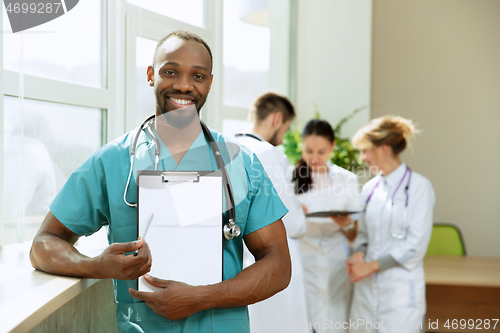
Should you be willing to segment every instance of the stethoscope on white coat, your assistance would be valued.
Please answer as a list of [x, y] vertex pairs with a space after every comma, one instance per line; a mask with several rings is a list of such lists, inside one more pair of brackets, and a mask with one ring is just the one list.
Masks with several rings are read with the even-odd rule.
[[[208, 127], [200, 120], [200, 123], [205, 136], [208, 140], [211, 148], [216, 160], [217, 165], [222, 172], [222, 176], [223, 180], [226, 198], [227, 202], [230, 202], [231, 207], [228, 211], [228, 218], [229, 222], [224, 224], [223, 229], [223, 235], [228, 240], [238, 237], [241, 233], [240, 227], [234, 222], [236, 221], [234, 199], [232, 188], [222, 156]], [[132, 173], [134, 162], [134, 158], [137, 147], [137, 142], [143, 128], [149, 136], [154, 140], [155, 150], [155, 169], [156, 171], [159, 160], [160, 152], [160, 145], [158, 139], [151, 128], [155, 115], [152, 115], [143, 122], [136, 133], [130, 152], [130, 169], [124, 193], [124, 202], [131, 207], [137, 207], [137, 204], [130, 203], [126, 200], [126, 196], [128, 189]]]
[[[410, 181], [411, 181], [412, 171], [407, 165], [406, 170], [398, 185], [391, 198], [391, 202], [389, 216], [390, 216], [389, 227], [389, 231], [392, 237], [396, 239], [402, 239], [406, 236], [408, 224], [408, 203], [409, 197], [408, 192]], [[408, 173], [409, 175], [407, 183], [405, 189], [406, 200], [405, 201], [405, 206], [403, 214], [403, 223], [404, 221], [402, 232], [400, 234], [392, 232], [392, 219], [394, 203], [394, 198], [399, 188], [402, 184]], [[367, 199], [365, 207], [365, 211], [372, 196], [375, 190], [378, 186], [382, 178], [381, 178], [375, 185]]]
[[258, 141], [262, 141], [263, 140], [256, 135], [249, 133], [239, 133], [234, 135], [236, 136], [234, 137], [249, 137], [254, 139]]

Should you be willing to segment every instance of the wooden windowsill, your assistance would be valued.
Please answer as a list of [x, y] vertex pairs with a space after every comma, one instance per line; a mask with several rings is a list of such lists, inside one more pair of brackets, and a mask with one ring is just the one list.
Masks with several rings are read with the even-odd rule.
[[2, 318], [0, 325], [0, 333], [7, 332], [28, 332], [66, 303], [100, 280], [66, 277], [48, 274], [34, 269], [31, 265], [29, 258], [29, 253], [31, 246], [31, 241], [20, 244], [9, 245], [0, 249], [0, 311]]

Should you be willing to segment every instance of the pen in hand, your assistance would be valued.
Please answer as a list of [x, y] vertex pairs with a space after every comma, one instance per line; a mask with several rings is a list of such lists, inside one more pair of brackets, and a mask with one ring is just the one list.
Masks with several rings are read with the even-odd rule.
[[[154, 212], [149, 218], [144, 229], [143, 228], [142, 236], [141, 234], [140, 239], [144, 239], [148, 231], [152, 221], [154, 217]], [[137, 249], [134, 254], [134, 256], [137, 256], [138, 254], [139, 249]]]

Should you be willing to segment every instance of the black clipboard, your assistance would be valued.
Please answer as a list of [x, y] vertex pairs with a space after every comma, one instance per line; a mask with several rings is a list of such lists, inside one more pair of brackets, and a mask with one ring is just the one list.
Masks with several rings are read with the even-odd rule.
[[[149, 274], [162, 279], [179, 281], [194, 285], [204, 285], [217, 283], [222, 281], [223, 268], [223, 245], [222, 224], [223, 212], [222, 171], [165, 171], [139, 170], [137, 174], [137, 236], [142, 235], [144, 226], [153, 213], [154, 218], [149, 227], [145, 239], [149, 246], [153, 259], [153, 263]], [[142, 276], [137, 282], [137, 289], [141, 291], [153, 291], [160, 290], [148, 284]]]
[[339, 216], [345, 216], [358, 213], [360, 213], [363, 211], [319, 211], [321, 212], [316, 212], [308, 213], [304, 216], [309, 217], [320, 217]]

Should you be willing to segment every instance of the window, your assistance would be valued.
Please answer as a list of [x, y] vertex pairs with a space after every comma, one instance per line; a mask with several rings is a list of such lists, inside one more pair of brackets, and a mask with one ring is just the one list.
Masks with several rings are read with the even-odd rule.
[[[15, 34], [9, 33], [4, 34], [3, 57], [4, 69], [18, 72], [20, 68], [21, 52], [21, 37], [22, 39], [22, 58], [23, 72], [26, 74], [73, 83], [99, 87], [104, 86], [103, 75], [105, 71], [103, 67], [105, 62], [101, 61], [103, 52], [102, 43], [102, 4], [100, 0], [86, 0], [79, 2], [75, 8], [56, 19], [24, 32]], [[11, 31], [6, 11], [3, 9], [3, 31]]]
[[[12, 34], [4, 5], [0, 17], [0, 25], [4, 33], [0, 34], [0, 98], [0, 136], [3, 140], [0, 158], [0, 202], [4, 216], [0, 221], [0, 246], [15, 243], [24, 230], [26, 240], [32, 239], [52, 198], [73, 171], [103, 144], [139, 126], [144, 119], [155, 111], [154, 91], [146, 82], [146, 69], [151, 62], [157, 41], [169, 32], [178, 29], [192, 30], [206, 40], [214, 54], [214, 79], [211, 92], [201, 113], [202, 119], [215, 130], [222, 130], [223, 124], [234, 129], [244, 125], [250, 103], [259, 95], [270, 89], [270, 28], [251, 25], [239, 20], [239, 0], [130, 0], [124, 1], [102, 0], [80, 0], [72, 10], [52, 21], [20, 33]], [[19, 95], [23, 97], [21, 110]]]
[[[101, 146], [104, 138], [102, 119], [103, 111], [97, 109], [24, 99], [22, 115], [20, 109], [20, 98], [5, 96], [4, 101], [4, 189], [8, 195], [4, 195], [3, 209], [5, 244], [10, 244], [22, 240], [23, 229], [27, 239], [33, 238], [48, 211], [48, 206], [73, 171], [86, 159]], [[24, 219], [24, 227], [17, 223]]]
[[224, 0], [224, 7], [223, 55], [224, 60], [223, 95], [223, 101], [224, 105], [246, 108], [247, 109], [258, 96], [268, 91], [269, 88], [268, 79], [270, 59], [270, 31], [269, 27], [262, 27], [246, 23], [240, 20], [239, 15], [239, 7], [240, 1]]
[[128, 0], [129, 3], [156, 13], [181, 21], [194, 26], [203, 27], [207, 27], [207, 12], [206, 8], [208, 0], [181, 0], [183, 1], [175, 0]]
[[[3, 175], [0, 179], [2, 193], [0, 201], [3, 215], [0, 224], [0, 246], [32, 239], [48, 211], [48, 205], [75, 169], [107, 141], [108, 125], [108, 116], [116, 120], [116, 85], [109, 87], [108, 80], [116, 82], [116, 68], [114, 63], [107, 67], [108, 49], [107, 39], [108, 34], [106, 13], [115, 5], [105, 0], [87, 0], [80, 2], [70, 11], [56, 19], [39, 26], [13, 35], [4, 6], [2, 6], [1, 24], [5, 32], [2, 36], [2, 79], [0, 89], [0, 115], [2, 122], [0, 129], [3, 144], [0, 167]], [[114, 135], [123, 133], [123, 127], [118, 132], [115, 126], [109, 126]]]
[[158, 41], [138, 36], [136, 38], [136, 68], [135, 73], [136, 77], [135, 82], [136, 106], [136, 124], [140, 124], [149, 116], [155, 113], [156, 103], [155, 105], [154, 89], [147, 84], [146, 72], [147, 68], [151, 65], [156, 47]]
[[239, 133], [243, 133], [248, 130], [247, 128], [249, 124], [248, 123], [247, 121], [243, 120], [227, 119], [223, 119], [222, 124], [222, 133], [227, 136], [229, 137], [233, 137], [235, 135]]

